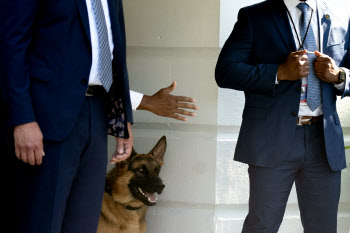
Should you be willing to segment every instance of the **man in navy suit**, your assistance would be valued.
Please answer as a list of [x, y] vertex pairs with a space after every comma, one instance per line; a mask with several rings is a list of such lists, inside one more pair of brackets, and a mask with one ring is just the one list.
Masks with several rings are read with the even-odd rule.
[[[16, 177], [15, 199], [4, 201], [12, 203], [13, 208], [17, 205], [17, 216], [10, 216], [19, 221], [10, 228], [18, 228], [14, 232], [29, 233], [61, 233], [96, 232], [103, 193], [107, 159], [107, 133], [116, 137], [117, 147], [111, 162], [117, 162], [127, 158], [131, 154], [133, 139], [131, 130], [132, 116], [126, 60], [126, 48], [123, 9], [121, 0], [49, 0], [45, 1], [33, 0], [23, 1], [0, 1], [0, 79], [3, 119], [1, 138], [19, 160], [8, 159], [8, 178]], [[13, 194], [13, 189], [6, 192]]]
[[240, 9], [238, 20], [231, 35], [224, 45], [217, 63], [216, 72], [216, 81], [220, 87], [244, 91], [246, 101], [243, 113], [243, 119], [235, 152], [235, 160], [249, 165], [250, 190], [249, 209], [242, 232], [251, 232], [268, 233], [277, 232], [281, 224], [291, 188], [295, 181], [302, 223], [306, 233], [337, 233], [337, 215], [340, 192], [341, 170], [346, 167], [343, 134], [336, 108], [337, 96], [345, 97], [350, 95], [349, 78], [350, 59], [349, 14], [333, 6], [328, 6], [321, 0], [269, 0], [258, 4]]

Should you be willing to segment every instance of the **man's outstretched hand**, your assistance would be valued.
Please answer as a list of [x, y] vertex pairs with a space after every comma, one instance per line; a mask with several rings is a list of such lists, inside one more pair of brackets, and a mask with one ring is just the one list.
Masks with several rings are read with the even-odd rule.
[[173, 118], [182, 121], [187, 121], [187, 118], [180, 115], [191, 116], [196, 116], [195, 112], [187, 111], [188, 109], [195, 110], [199, 110], [198, 106], [194, 105], [195, 100], [193, 98], [184, 96], [176, 96], [169, 94], [176, 89], [176, 82], [174, 81], [169, 87], [160, 89], [158, 92], [151, 96], [144, 95], [140, 104], [136, 110], [146, 110], [160, 116]]
[[110, 163], [113, 164], [117, 163], [121, 161], [125, 160], [129, 158], [131, 154], [133, 145], [133, 136], [131, 128], [131, 123], [127, 122], [128, 131], [129, 133], [129, 137], [128, 139], [116, 137], [116, 149], [113, 155], [112, 156]]

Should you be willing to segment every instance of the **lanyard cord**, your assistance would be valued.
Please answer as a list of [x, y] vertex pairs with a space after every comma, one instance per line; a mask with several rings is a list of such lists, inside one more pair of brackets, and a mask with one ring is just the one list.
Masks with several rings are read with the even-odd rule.
[[303, 49], [304, 47], [304, 43], [306, 39], [306, 37], [308, 33], [310, 28], [313, 15], [314, 11], [312, 8], [312, 12], [311, 15], [308, 25], [308, 27], [303, 40], [301, 44], [301, 42], [297, 31], [296, 28], [295, 24], [289, 11], [285, 5], [285, 7], [287, 12], [289, 16], [291, 21], [296, 35], [299, 43], [300, 48], [299, 50]]

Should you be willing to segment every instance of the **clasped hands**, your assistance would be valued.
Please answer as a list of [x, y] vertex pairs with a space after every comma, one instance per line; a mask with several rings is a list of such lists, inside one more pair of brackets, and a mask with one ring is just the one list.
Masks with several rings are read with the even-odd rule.
[[[279, 66], [277, 74], [277, 81], [288, 80], [293, 81], [298, 80], [304, 77], [308, 77], [310, 66], [308, 59], [307, 53], [311, 53], [306, 50], [302, 50], [304, 51], [299, 51], [290, 53], [285, 62]], [[339, 81], [339, 76], [340, 68], [336, 65], [334, 60], [330, 57], [317, 51], [314, 52], [317, 57], [314, 66], [315, 75], [321, 80], [328, 83], [335, 83]]]

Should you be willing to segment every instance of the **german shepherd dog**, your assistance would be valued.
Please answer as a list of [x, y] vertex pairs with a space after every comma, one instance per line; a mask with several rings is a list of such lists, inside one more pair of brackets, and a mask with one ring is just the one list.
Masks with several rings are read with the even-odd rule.
[[166, 138], [164, 135], [148, 154], [137, 154], [134, 150], [128, 159], [117, 164], [107, 175], [104, 195], [98, 229], [97, 233], [146, 233], [146, 214], [148, 207], [156, 204], [157, 198], [153, 195], [156, 193], [161, 194], [165, 186], [159, 176], [160, 170], [163, 164], [164, 155], [166, 150]]

